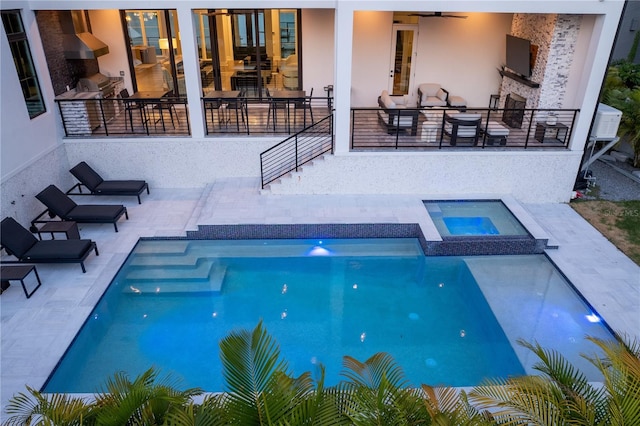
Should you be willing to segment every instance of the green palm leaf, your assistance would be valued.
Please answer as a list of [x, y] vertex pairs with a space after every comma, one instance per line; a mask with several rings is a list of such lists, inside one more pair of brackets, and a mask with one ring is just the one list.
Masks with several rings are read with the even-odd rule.
[[624, 338], [620, 341], [607, 341], [593, 337], [587, 338], [604, 351], [606, 358], [594, 358], [589, 360], [604, 374], [604, 386], [608, 394], [608, 398], [606, 408], [610, 417], [615, 420], [615, 424], [633, 424], [640, 419], [640, 343], [637, 339], [632, 341]]
[[376, 353], [363, 363], [349, 356], [343, 357], [343, 365], [345, 369], [342, 374], [348, 380], [339, 387], [346, 397], [340, 403], [342, 413], [346, 416], [356, 425], [399, 425], [422, 424], [428, 416], [418, 392], [410, 388], [403, 371], [390, 355], [385, 353]]
[[3, 424], [8, 426], [19, 425], [21, 426], [35, 424], [43, 425], [68, 426], [83, 425], [87, 419], [91, 414], [91, 404], [86, 400], [82, 398], [78, 398], [63, 394], [55, 394], [45, 395], [27, 385], [29, 395], [21, 392], [12, 398], [7, 405], [6, 412], [10, 415]]
[[162, 380], [158, 380], [158, 372], [151, 368], [131, 381], [125, 373], [117, 373], [106, 382], [104, 391], [96, 396], [97, 414], [97, 424], [118, 426], [127, 425], [152, 425], [163, 424], [166, 415], [177, 408], [187, 404], [193, 397], [202, 393], [201, 389], [189, 389], [185, 391], [178, 391], [176, 385], [170, 382], [168, 377]]
[[228, 410], [232, 423], [244, 425], [265, 425], [285, 422], [292, 410], [313, 388], [309, 373], [305, 373], [298, 378], [289, 377], [288, 365], [280, 356], [280, 350], [274, 339], [269, 335], [260, 322], [253, 331], [242, 330], [233, 332], [223, 339], [220, 344], [223, 373], [228, 389]]

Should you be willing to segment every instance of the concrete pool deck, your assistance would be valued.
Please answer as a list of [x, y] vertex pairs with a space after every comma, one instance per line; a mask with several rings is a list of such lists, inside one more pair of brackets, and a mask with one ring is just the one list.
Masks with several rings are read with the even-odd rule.
[[[82, 237], [96, 240], [100, 256], [91, 255], [85, 262], [87, 273], [83, 274], [78, 264], [36, 265], [43, 286], [27, 300], [19, 284], [15, 282], [0, 298], [1, 357], [0, 362], [0, 400], [4, 411], [7, 402], [16, 392], [24, 392], [27, 385], [40, 389], [126, 257], [140, 237], [184, 236], [187, 230], [195, 230], [198, 224], [292, 224], [323, 223], [419, 223], [427, 240], [440, 238], [421, 200], [434, 199], [428, 195], [379, 195], [361, 196], [304, 195], [297, 196], [261, 194], [258, 179], [231, 179], [219, 181], [204, 189], [151, 189], [151, 195], [142, 195], [142, 204], [138, 205], [136, 199], [111, 197], [82, 197], [82, 202], [126, 204], [131, 220], [120, 220], [116, 234], [111, 224], [89, 224], [80, 226]], [[629, 259], [566, 204], [519, 204], [507, 196], [505, 202], [535, 237], [548, 237], [549, 245], [558, 247], [546, 251], [549, 257], [616, 332], [640, 338], [640, 268]]]

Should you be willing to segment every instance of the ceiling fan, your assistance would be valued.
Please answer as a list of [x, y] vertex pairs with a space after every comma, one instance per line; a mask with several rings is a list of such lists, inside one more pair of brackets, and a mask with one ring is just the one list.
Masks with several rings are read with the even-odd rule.
[[214, 11], [210, 12], [199, 12], [199, 14], [206, 16], [227, 16], [231, 15], [231, 13], [227, 11], [228, 12], [220, 11]]
[[418, 13], [411, 13], [410, 16], [429, 17], [450, 18], [456, 18], [465, 19], [468, 17], [464, 15], [458, 15], [444, 14], [441, 12], [434, 12], [430, 14]]

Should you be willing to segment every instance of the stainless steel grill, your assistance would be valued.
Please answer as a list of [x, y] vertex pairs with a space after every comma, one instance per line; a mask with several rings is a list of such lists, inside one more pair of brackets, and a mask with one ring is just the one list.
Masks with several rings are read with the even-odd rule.
[[[115, 85], [108, 77], [100, 73], [97, 73], [86, 77], [80, 78], [77, 87], [77, 91], [92, 92], [98, 92], [101, 99], [115, 99]], [[106, 102], [99, 102], [102, 107], [102, 111], [98, 111], [100, 117], [103, 113], [106, 120], [112, 120], [115, 116], [115, 103], [110, 101]]]

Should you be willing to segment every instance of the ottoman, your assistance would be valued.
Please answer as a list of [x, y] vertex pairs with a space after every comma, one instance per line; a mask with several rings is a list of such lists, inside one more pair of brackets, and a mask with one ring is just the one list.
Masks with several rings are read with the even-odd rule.
[[495, 121], [489, 121], [487, 125], [483, 130], [487, 137], [487, 145], [493, 145], [494, 143], [498, 143], [501, 145], [506, 145], [507, 139], [508, 134], [509, 136], [509, 129], [499, 123]]
[[449, 96], [448, 99], [449, 106], [453, 107], [454, 108], [466, 108], [467, 104], [466, 100], [463, 98], [459, 96]]

